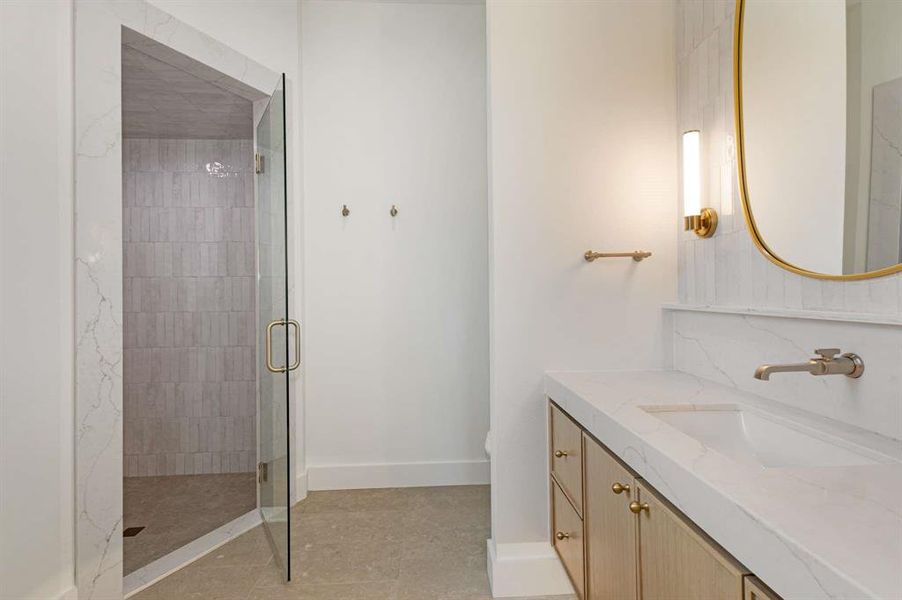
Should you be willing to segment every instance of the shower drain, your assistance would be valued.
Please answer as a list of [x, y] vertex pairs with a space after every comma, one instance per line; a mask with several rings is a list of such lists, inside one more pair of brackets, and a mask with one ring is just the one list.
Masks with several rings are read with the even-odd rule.
[[123, 533], [123, 537], [134, 537], [143, 530], [146, 526], [141, 526], [137, 527], [129, 527], [124, 529]]

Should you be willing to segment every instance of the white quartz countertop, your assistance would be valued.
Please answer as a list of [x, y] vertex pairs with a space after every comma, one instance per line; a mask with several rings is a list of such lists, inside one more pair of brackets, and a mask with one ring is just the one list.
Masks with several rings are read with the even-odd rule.
[[818, 598], [902, 598], [902, 461], [860, 466], [765, 469], [736, 463], [643, 410], [642, 406], [694, 404], [736, 404], [764, 410], [825, 431], [897, 459], [902, 455], [902, 444], [805, 413], [798, 412], [757, 396], [677, 371], [634, 371], [630, 372], [554, 372], [545, 374], [545, 393], [762, 580], [787, 600]]

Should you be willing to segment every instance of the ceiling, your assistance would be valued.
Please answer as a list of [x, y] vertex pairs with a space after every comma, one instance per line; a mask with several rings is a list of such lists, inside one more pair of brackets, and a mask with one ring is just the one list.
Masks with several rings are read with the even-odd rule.
[[132, 138], [251, 139], [253, 135], [253, 110], [251, 101], [197, 76], [148, 55], [128, 45], [122, 45], [122, 60], [123, 137]]

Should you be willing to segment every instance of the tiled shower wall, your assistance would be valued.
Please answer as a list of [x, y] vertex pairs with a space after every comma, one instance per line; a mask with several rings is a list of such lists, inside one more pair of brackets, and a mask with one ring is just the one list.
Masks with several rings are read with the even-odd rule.
[[735, 2], [731, 0], [680, 0], [677, 5], [676, 34], [678, 69], [678, 88], [679, 132], [692, 129], [702, 130], [706, 180], [704, 201], [719, 211], [720, 221], [715, 238], [704, 240], [687, 231], [681, 234], [679, 249], [679, 299], [682, 304], [880, 314], [895, 316], [902, 314], [902, 276], [898, 275], [858, 282], [832, 282], [797, 276], [770, 263], [755, 248], [744, 223], [737, 180], [733, 109], [733, 34]]
[[255, 325], [255, 234], [251, 140], [124, 139], [123, 160], [124, 326], [124, 475], [141, 476], [253, 471], [256, 456]]

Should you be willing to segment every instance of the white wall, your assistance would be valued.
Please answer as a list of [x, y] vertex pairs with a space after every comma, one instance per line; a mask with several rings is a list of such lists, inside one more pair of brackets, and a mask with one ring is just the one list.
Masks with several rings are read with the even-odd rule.
[[756, 0], [745, 7], [743, 50], [743, 117], [745, 125], [746, 165], [752, 209], [760, 232], [773, 251], [792, 264], [817, 272], [842, 274], [845, 201], [846, 79], [845, 0], [799, 0], [792, 2], [777, 0]]
[[24, 0], [0, 2], [0, 598], [56, 598], [74, 586], [73, 557], [73, 411], [72, 162], [72, 6], [63, 2], [32, 2]]
[[[486, 482], [488, 471], [483, 445], [488, 425], [488, 300], [484, 5], [471, 2], [339, 2], [314, 0], [302, 3], [302, 32], [307, 281], [307, 452], [311, 489]], [[401, 210], [394, 220], [388, 213], [393, 203]], [[339, 214], [343, 203], [352, 211], [346, 219]]]
[[[677, 175], [675, 86], [672, 3], [615, 1], [563, 2], [527, 1], [489, 1], [488, 11], [491, 167], [492, 272], [492, 534], [498, 554], [502, 545], [548, 540], [548, 493], [545, 408], [541, 378], [546, 370], [657, 368], [664, 366], [661, 303], [674, 300], [676, 290]], [[651, 250], [654, 256], [640, 264], [627, 259], [584, 262], [582, 255], [589, 248], [608, 251]]]
[[[289, 213], [289, 249], [290, 290], [289, 313], [305, 324], [303, 283], [304, 233], [303, 163], [301, 154], [300, 39], [300, 16], [299, 3], [295, 0], [246, 0], [215, 3], [215, 9], [211, 10], [213, 4], [207, 0], [148, 0], [153, 4], [181, 20], [267, 67], [286, 74], [287, 114], [287, 138]], [[302, 360], [301, 368], [292, 374], [290, 391], [294, 441], [292, 459], [298, 484], [293, 491], [301, 497], [306, 493], [304, 430], [304, 373], [306, 361]], [[306, 341], [304, 337], [302, 355], [307, 356]]]

